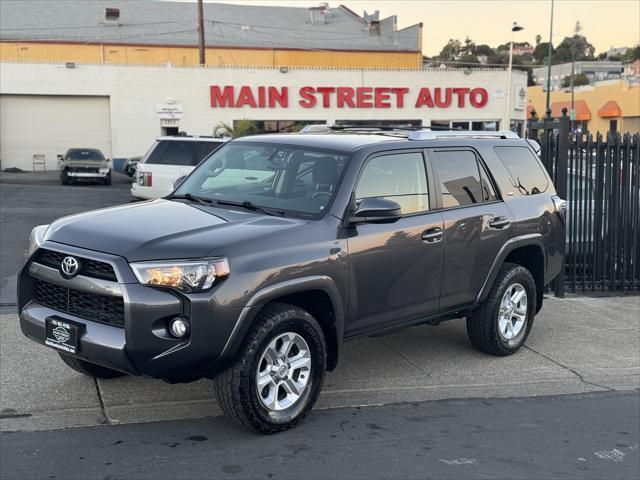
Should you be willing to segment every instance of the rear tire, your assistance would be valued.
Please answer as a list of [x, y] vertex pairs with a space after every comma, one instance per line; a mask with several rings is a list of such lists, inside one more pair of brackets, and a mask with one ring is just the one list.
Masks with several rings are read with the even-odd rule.
[[467, 317], [466, 325], [469, 338], [474, 347], [482, 352], [497, 356], [506, 356], [517, 352], [525, 341], [532, 327], [536, 311], [536, 289], [534, 280], [529, 270], [519, 264], [505, 263], [500, 270], [489, 294], [482, 304]]
[[[214, 385], [219, 405], [226, 415], [248, 429], [263, 433], [275, 433], [293, 427], [306, 416], [316, 402], [323, 384], [326, 368], [326, 345], [322, 329], [314, 317], [301, 308], [286, 304], [272, 304], [262, 309], [245, 339], [234, 364], [214, 378]], [[287, 348], [288, 343], [294, 346]], [[305, 364], [303, 368], [296, 367]]]
[[64, 353], [58, 352], [63, 362], [72, 369], [82, 374], [100, 379], [111, 379], [120, 377], [127, 374], [121, 372], [97, 365], [74, 357]]

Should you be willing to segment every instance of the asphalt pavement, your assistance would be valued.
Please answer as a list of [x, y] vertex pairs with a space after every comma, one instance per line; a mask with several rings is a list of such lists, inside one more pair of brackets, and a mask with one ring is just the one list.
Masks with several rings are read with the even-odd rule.
[[315, 412], [298, 428], [272, 436], [264, 436], [243, 431], [221, 418], [32, 432], [0, 434], [0, 476], [4, 479], [175, 479], [179, 478], [274, 479], [463, 479], [637, 479], [640, 471], [639, 430], [639, 392], [608, 392], [596, 394], [506, 399], [451, 400], [358, 408], [342, 408]]
[[0, 283], [3, 305], [0, 309], [0, 383], [1, 477], [162, 478], [220, 476], [238, 478], [325, 477], [346, 478], [430, 477], [553, 478], [567, 476], [586, 478], [631, 478], [629, 472], [637, 472], [638, 394], [640, 387], [640, 296], [547, 298], [525, 347], [517, 354], [501, 359], [476, 352], [468, 341], [463, 320], [453, 320], [436, 327], [418, 326], [386, 337], [361, 339], [345, 344], [339, 368], [328, 375], [316, 409], [298, 429], [273, 437], [261, 437], [240, 431], [220, 415], [209, 380], [177, 385], [135, 377], [96, 381], [68, 369], [53, 351], [28, 340], [21, 334], [15, 309], [15, 278], [31, 227], [71, 213], [129, 202], [127, 179], [121, 179], [111, 187], [91, 186], [63, 187], [52, 182], [12, 181], [0, 175]]

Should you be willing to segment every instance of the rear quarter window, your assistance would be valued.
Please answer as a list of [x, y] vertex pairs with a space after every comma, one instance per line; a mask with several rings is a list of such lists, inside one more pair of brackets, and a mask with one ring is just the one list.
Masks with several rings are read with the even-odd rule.
[[538, 159], [528, 147], [510, 146], [505, 146], [501, 147], [494, 147], [495, 152], [509, 172], [516, 186], [523, 195], [529, 195], [541, 193], [546, 191], [549, 183], [547, 175]]

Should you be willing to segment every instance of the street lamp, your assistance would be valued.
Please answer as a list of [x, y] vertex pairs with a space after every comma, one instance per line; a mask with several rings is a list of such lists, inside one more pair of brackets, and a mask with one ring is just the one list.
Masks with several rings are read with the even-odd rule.
[[513, 22], [511, 29], [511, 34], [509, 56], [508, 72], [507, 81], [507, 93], [505, 109], [505, 129], [510, 131], [510, 117], [511, 107], [510, 103], [511, 93], [511, 77], [512, 73], [513, 51], [513, 34], [520, 31], [524, 29], [524, 27], [520, 26], [517, 22]]

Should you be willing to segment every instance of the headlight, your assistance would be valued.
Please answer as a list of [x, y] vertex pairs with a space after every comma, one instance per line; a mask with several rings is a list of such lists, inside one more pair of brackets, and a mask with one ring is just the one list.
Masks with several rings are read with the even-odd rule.
[[29, 238], [27, 255], [31, 256], [44, 241], [46, 233], [50, 225], [40, 225], [33, 228], [30, 234]]
[[104, 174], [109, 173], [109, 170], [111, 169], [104, 167], [106, 168], [101, 168], [99, 169], [99, 173]]
[[140, 262], [130, 264], [139, 282], [144, 285], [171, 287], [184, 292], [195, 292], [210, 289], [216, 280], [227, 277], [230, 272], [229, 264], [226, 258], [211, 259], [159, 262]]

